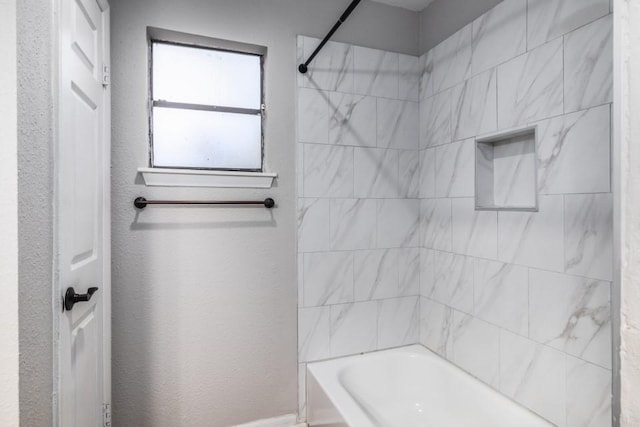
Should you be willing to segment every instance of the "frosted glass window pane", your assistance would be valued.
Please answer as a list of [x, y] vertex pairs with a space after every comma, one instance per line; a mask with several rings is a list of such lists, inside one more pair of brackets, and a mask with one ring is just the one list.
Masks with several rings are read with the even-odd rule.
[[259, 109], [261, 104], [261, 56], [161, 43], [153, 43], [153, 100], [253, 109]]
[[261, 115], [251, 115], [154, 107], [153, 112], [153, 167], [178, 167], [234, 169], [261, 169], [262, 157], [261, 148]]

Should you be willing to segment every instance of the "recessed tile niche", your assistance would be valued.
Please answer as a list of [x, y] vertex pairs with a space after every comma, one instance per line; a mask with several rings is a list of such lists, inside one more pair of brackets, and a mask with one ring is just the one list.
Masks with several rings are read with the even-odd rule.
[[525, 128], [476, 139], [475, 195], [476, 210], [513, 210], [538, 211], [537, 197], [536, 160], [536, 127]]

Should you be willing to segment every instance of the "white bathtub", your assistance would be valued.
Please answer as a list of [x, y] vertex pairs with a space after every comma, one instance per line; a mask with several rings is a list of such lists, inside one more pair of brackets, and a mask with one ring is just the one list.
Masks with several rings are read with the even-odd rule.
[[362, 427], [502, 427], [532, 427], [553, 425], [487, 386], [445, 360], [419, 345], [309, 364], [307, 379], [307, 415], [310, 426], [337, 427], [341, 426]]

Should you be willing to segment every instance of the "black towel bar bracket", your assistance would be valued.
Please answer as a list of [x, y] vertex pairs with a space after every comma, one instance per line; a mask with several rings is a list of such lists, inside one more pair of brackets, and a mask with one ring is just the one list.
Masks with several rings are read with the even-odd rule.
[[255, 201], [208, 201], [186, 200], [148, 200], [143, 197], [137, 197], [134, 201], [134, 206], [138, 209], [143, 209], [150, 205], [261, 205], [269, 209], [273, 208], [275, 205], [275, 201], [271, 198], [267, 198], [263, 200]]

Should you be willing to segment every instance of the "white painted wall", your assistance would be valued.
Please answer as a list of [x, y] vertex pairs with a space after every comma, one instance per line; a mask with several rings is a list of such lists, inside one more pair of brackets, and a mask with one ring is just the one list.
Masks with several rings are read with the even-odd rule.
[[640, 426], [640, 347], [640, 223], [638, 217], [640, 210], [640, 124], [639, 118], [640, 112], [640, 28], [637, 24], [640, 20], [640, 4], [634, 0], [615, 0], [616, 30], [616, 99], [614, 104], [619, 108], [615, 112], [615, 139], [620, 144], [617, 156], [617, 172], [615, 176], [619, 177], [618, 217], [620, 228], [620, 299], [621, 303], [620, 328], [620, 401], [621, 407], [620, 426]]
[[3, 307], [0, 312], [0, 377], [0, 425], [10, 427], [19, 425], [19, 339], [18, 306], [18, 252], [17, 131], [16, 22], [16, 0], [0, 0], [0, 56], [2, 63], [0, 70], [0, 151], [0, 186], [2, 193], [0, 200], [0, 288], [2, 293]]
[[[225, 426], [297, 412], [296, 247], [295, 183], [296, 63], [296, 34], [323, 36], [350, 2], [346, 0], [192, 0], [179, 2], [168, 0], [112, 0], [113, 167], [112, 171], [113, 295], [113, 394], [114, 426]], [[269, 191], [204, 189], [146, 188], [135, 170], [148, 164], [146, 25], [267, 46], [266, 71], [266, 169], [279, 174], [276, 186]], [[417, 55], [418, 15], [412, 11], [364, 1], [336, 34], [335, 40]], [[139, 194], [149, 198], [240, 199], [273, 196], [278, 207], [271, 212], [262, 209], [184, 208], [154, 207], [137, 214], [131, 203]]]

